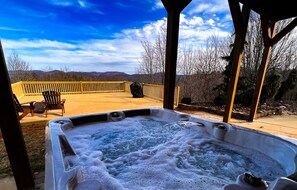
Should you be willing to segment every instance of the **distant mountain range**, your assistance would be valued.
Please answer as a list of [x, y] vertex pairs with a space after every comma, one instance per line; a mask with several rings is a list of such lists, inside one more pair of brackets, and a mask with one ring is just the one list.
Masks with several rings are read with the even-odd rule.
[[[149, 77], [149, 75], [145, 74], [130, 74], [132, 75], [122, 72], [115, 71], [103, 72], [81, 72], [75, 71], [65, 72], [58, 70], [46, 71], [36, 70], [32, 70], [29, 72], [33, 73], [38, 76], [38, 78], [42, 79], [49, 75], [56, 76], [62, 75], [64, 74], [71, 75], [80, 76], [86, 79], [93, 80], [106, 80], [113, 81], [117, 80], [134, 81], [146, 81]], [[157, 82], [162, 80], [162, 75], [161, 73], [158, 73], [154, 74], [154, 78]], [[11, 75], [13, 75], [13, 72], [10, 72]], [[58, 76], [57, 79], [59, 78]]]
[[[22, 72], [18, 71], [9, 71], [9, 74], [11, 79], [20, 75], [20, 73], [25, 74], [27, 74], [26, 75], [25, 79], [31, 81], [31, 80], [36, 81], [68, 81], [66, 80], [73, 81], [81, 81], [79, 80], [88, 81], [96, 80], [103, 81], [129, 81], [133, 82], [136, 81], [140, 82], [158, 84], [162, 84], [162, 79], [163, 81], [164, 77], [161, 73], [156, 73], [152, 76], [151, 76], [147, 74], [129, 74], [122, 72], [115, 71], [103, 72], [81, 72], [75, 71], [65, 72], [58, 70], [47, 71], [37, 70], [31, 70], [29, 71]], [[177, 75], [176, 78], [177, 80], [183, 77], [182, 75]], [[24, 79], [16, 78], [19, 80], [13, 80], [11, 81], [16, 82], [22, 80]]]
[[77, 74], [81, 75], [98, 77], [100, 78], [101, 77], [125, 77], [123, 78], [127, 77], [132, 76], [128, 74], [123, 72], [118, 72], [114, 71], [113, 73], [113, 71], [105, 72], [77, 72], [71, 71], [73, 72], [67, 72], [70, 74]]
[[[130, 75], [123, 72], [112, 71], [106, 72], [94, 72], [96, 71], [90, 72], [85, 72], [73, 71], [69, 71], [71, 72], [66, 72], [66, 73], [71, 74], [76, 74], [90, 76], [98, 77], [99, 76], [117, 76], [119, 75], [124, 76], [128, 76]], [[56, 70], [48, 71], [36, 70], [32, 70], [29, 72], [33, 72], [39, 75], [54, 74], [56, 74], [65, 73], [64, 71]]]

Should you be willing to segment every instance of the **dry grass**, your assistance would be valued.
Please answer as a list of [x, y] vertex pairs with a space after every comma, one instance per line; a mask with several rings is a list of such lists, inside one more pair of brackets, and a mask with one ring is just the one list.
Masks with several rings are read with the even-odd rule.
[[[40, 122], [21, 124], [22, 126], [22, 130], [29, 159], [32, 170], [34, 173], [44, 171], [45, 165], [44, 155], [45, 153], [45, 129], [46, 121], [40, 121]], [[11, 170], [9, 161], [3, 140], [4, 139], [0, 138], [0, 161], [1, 159], [0, 166], [0, 178], [6, 177], [7, 176], [12, 175], [12, 171]]]

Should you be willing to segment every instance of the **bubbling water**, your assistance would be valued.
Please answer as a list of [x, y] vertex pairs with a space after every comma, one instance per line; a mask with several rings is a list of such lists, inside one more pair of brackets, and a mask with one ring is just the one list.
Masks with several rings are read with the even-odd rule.
[[257, 176], [261, 177], [265, 180], [273, 180], [278, 177], [286, 175], [284, 169], [275, 161], [263, 154], [254, 150], [246, 149], [217, 140], [208, 134], [205, 130], [194, 123], [190, 122], [178, 122], [168, 123], [151, 119], [145, 119], [139, 120], [135, 118], [127, 118], [119, 122], [111, 122], [96, 124], [92, 124], [66, 131], [66, 135], [77, 156], [73, 156], [65, 158], [71, 167], [77, 169], [78, 182], [83, 182], [87, 180], [97, 180], [96, 184], [100, 184], [100, 188], [107, 189], [192, 189], [221, 189], [225, 184], [234, 183], [237, 176], [245, 172], [250, 172]]

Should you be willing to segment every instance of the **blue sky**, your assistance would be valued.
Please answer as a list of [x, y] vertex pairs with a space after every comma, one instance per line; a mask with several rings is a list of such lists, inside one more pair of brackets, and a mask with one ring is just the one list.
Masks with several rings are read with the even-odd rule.
[[[26, 61], [30, 63], [32, 69], [37, 69], [44, 70], [47, 68], [60, 69], [66, 66], [72, 71], [96, 71], [100, 72], [111, 71], [119, 71], [131, 74], [135, 73], [139, 64], [142, 50], [141, 40], [148, 39], [153, 41], [156, 34], [166, 23], [166, 19], [167, 13], [160, 0], [57, 0], [0, 0], [1, 4], [0, 11], [0, 36], [6, 57], [14, 50]], [[233, 29], [233, 26], [228, 5], [227, 0], [192, 0], [191, 4], [181, 13], [180, 28], [180, 39], [184, 42], [195, 44], [199, 44], [206, 38], [214, 34], [222, 36], [228, 36]]]

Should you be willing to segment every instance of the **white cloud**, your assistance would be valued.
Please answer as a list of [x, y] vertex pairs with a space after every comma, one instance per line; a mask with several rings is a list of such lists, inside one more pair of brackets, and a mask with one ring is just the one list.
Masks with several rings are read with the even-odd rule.
[[71, 0], [49, 0], [48, 2], [51, 4], [58, 6], [65, 6], [65, 7], [69, 6], [73, 6], [74, 4], [75, 3]]
[[120, 33], [115, 34], [115, 37], [120, 38], [118, 37], [123, 37], [130, 38], [135, 40], [136, 39], [142, 40], [143, 39], [153, 39], [160, 33], [161, 33], [166, 26], [167, 22], [167, 18], [163, 18], [161, 19], [146, 25], [142, 28], [134, 29], [126, 29], [124, 30]]
[[194, 16], [191, 20], [190, 18], [189, 24], [192, 25], [196, 25], [200, 26], [204, 24], [204, 22], [202, 18], [200, 17]]
[[[180, 19], [180, 34], [179, 36], [181, 40], [191, 39], [200, 41], [205, 39], [215, 33], [220, 36], [225, 36], [229, 35], [228, 27], [226, 27], [224, 21], [222, 24], [220, 20], [215, 20], [211, 18], [205, 21], [202, 17], [195, 16], [191, 17], [186, 16], [185, 14], [181, 14]], [[158, 34], [162, 32], [162, 29], [166, 28], [167, 18], [164, 18], [146, 25], [142, 28], [138, 29], [127, 29], [116, 35], [118, 37], [123, 36], [130, 37], [133, 39], [149, 39], [153, 40]]]
[[229, 8], [228, 1], [224, 0], [207, 0], [209, 1], [201, 0], [197, 0], [191, 2], [188, 9], [187, 9], [189, 14], [204, 13], [202, 14], [213, 13], [211, 14], [216, 13], [214, 14], [220, 13], [224, 13], [229, 12]]
[[202, 3], [204, 4], [200, 4], [196, 6], [196, 7], [189, 11], [190, 14], [197, 13], [205, 12], [211, 9], [212, 5], [208, 3]]
[[181, 18], [182, 18], [180, 26], [180, 40], [183, 41], [194, 42], [195, 44], [199, 44], [203, 43], [203, 40], [215, 34], [222, 37], [225, 37], [229, 35], [229, 31], [224, 27], [214, 27], [217, 25], [221, 24], [217, 19], [216, 21], [212, 19], [205, 20], [201, 17], [196, 16], [190, 17], [186, 17], [185, 15], [181, 14]]
[[210, 19], [206, 21], [210, 26], [214, 26], [215, 25], [215, 21], [212, 19]]
[[129, 8], [131, 6], [129, 5], [118, 2], [115, 3], [115, 4], [120, 7], [125, 8]]
[[86, 3], [84, 1], [80, 0], [78, 0], [79, 5], [82, 7], [86, 7]]
[[12, 31], [23, 32], [28, 32], [28, 30], [15, 28], [5, 27], [0, 27], [0, 30]]
[[76, 47], [74, 45], [62, 42], [46, 40], [43, 39], [35, 40], [22, 39], [17, 41], [11, 40], [3, 40], [4, 45], [5, 43], [6, 48], [13, 49], [20, 49], [37, 48], [46, 48], [65, 49], [72, 49]]
[[[3, 40], [3, 47], [5, 51], [5, 55], [8, 56], [14, 49], [24, 60], [29, 62], [33, 69], [40, 69], [50, 66], [55, 69], [60, 69], [62, 65], [68, 65], [72, 70], [81, 71], [102, 71], [121, 70], [128, 73], [134, 73], [138, 63], [139, 56], [142, 50], [140, 41], [125, 39], [103, 40], [99, 40], [77, 41], [72, 43], [68, 43], [45, 40], [31, 40], [23, 39], [18, 41], [8, 40]], [[115, 63], [122, 64], [119, 68], [113, 66]], [[103, 70], [103, 63], [105, 70]]]
[[228, 21], [232, 21], [232, 17], [231, 14], [226, 14], [223, 18], [222, 20]]
[[[80, 71], [107, 71], [116, 70], [133, 74], [138, 66], [140, 57], [143, 50], [141, 44], [141, 40], [147, 39], [153, 42], [155, 37], [166, 27], [167, 19], [162, 17], [162, 19], [149, 23], [141, 28], [131, 29], [126, 29], [119, 33], [113, 35], [113, 39], [94, 39], [83, 41], [63, 42], [44, 39], [32, 40], [27, 39], [15, 40], [3, 40], [3, 46], [6, 56], [10, 54], [12, 50], [16, 50], [24, 60], [29, 62], [33, 69], [41, 69], [50, 66], [55, 69], [59, 69], [64, 65], [68, 65], [71, 70]], [[229, 31], [227, 31], [226, 27], [219, 27], [225, 24], [213, 19], [204, 19], [201, 17], [197, 16], [189, 17], [181, 13], [179, 38], [181, 42], [192, 44], [194, 46], [200, 46], [205, 39], [215, 34], [224, 37], [229, 35]]]
[[87, 8], [85, 9], [92, 8], [96, 7], [96, 5], [87, 1], [88, 0], [77, 0], [78, 5], [82, 8]]
[[163, 4], [161, 0], [156, 0], [155, 3], [154, 7], [152, 8], [155, 9], [159, 9], [164, 8]]
[[97, 9], [96, 10], [97, 5], [89, 2], [86, 0], [51, 0], [46, 2], [56, 6], [65, 7], [71, 7], [80, 8], [86, 11], [103, 15], [104, 13], [101, 11]]

